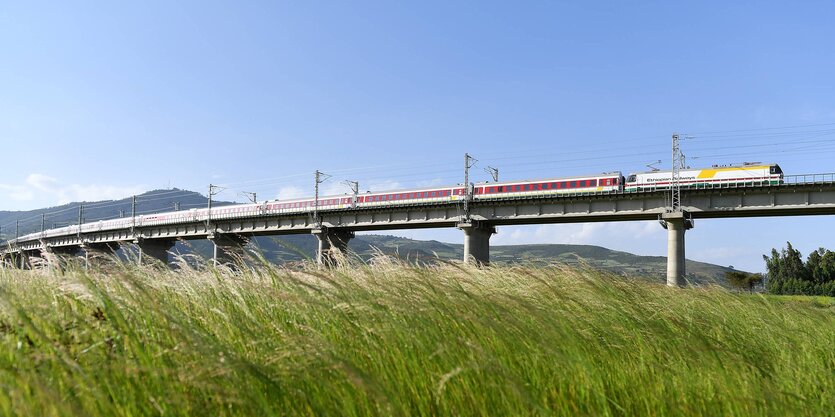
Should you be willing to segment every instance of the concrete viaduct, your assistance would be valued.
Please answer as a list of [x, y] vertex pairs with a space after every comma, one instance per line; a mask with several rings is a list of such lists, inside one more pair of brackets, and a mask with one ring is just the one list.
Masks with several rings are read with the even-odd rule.
[[213, 260], [217, 263], [229, 262], [238, 253], [242, 253], [242, 246], [249, 237], [262, 235], [313, 234], [318, 240], [317, 262], [331, 263], [334, 250], [344, 250], [356, 231], [456, 227], [464, 233], [464, 263], [489, 264], [489, 241], [497, 226], [558, 223], [658, 220], [668, 230], [668, 257], [667, 284], [673, 286], [685, 285], [685, 231], [693, 227], [695, 219], [742, 217], [816, 215], [835, 214], [835, 180], [822, 182], [795, 182], [790, 184], [687, 190], [681, 190], [681, 212], [668, 212], [669, 191], [623, 192], [478, 200], [469, 203], [469, 216], [465, 216], [460, 202], [451, 202], [326, 210], [319, 210], [319, 221], [314, 220], [311, 212], [284, 214], [243, 214], [200, 220], [70, 234], [40, 238], [26, 237], [10, 241], [2, 251], [3, 264], [27, 267], [27, 259], [37, 254], [46, 259], [56, 255], [112, 249], [127, 243], [135, 244], [139, 249], [140, 259], [151, 258], [167, 262], [167, 256], [176, 240], [209, 239], [214, 245]]

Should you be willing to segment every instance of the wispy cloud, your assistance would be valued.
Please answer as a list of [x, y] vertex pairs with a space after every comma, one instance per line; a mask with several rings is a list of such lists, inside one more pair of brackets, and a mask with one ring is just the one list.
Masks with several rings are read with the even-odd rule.
[[303, 197], [311, 193], [306, 193], [303, 189], [297, 186], [286, 186], [279, 189], [278, 196], [277, 198], [280, 200], [286, 200], [298, 198]]
[[63, 204], [78, 201], [93, 201], [119, 199], [143, 192], [147, 188], [143, 186], [120, 186], [96, 184], [62, 184], [58, 179], [38, 173], [32, 173], [20, 184], [0, 184], [0, 195], [18, 202], [38, 200], [43, 200], [47, 204]]
[[657, 222], [649, 221], [645, 222], [593, 223], [560, 224], [542, 225], [531, 227], [502, 227], [500, 232], [491, 239], [491, 244], [504, 245], [542, 243], [585, 244], [607, 245], [616, 242], [620, 243], [640, 240], [652, 236], [663, 235], [663, 230]]

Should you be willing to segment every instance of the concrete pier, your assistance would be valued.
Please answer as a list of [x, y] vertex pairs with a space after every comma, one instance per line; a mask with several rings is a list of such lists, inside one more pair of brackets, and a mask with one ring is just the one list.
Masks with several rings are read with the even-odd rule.
[[317, 238], [318, 246], [316, 256], [316, 260], [319, 265], [331, 266], [337, 264], [337, 253], [343, 254], [347, 254], [348, 242], [355, 236], [354, 232], [340, 229], [325, 228], [312, 229], [312, 234]]
[[41, 258], [45, 261], [46, 265], [49, 269], [62, 269], [66, 267], [67, 263], [73, 259], [78, 253], [79, 247], [74, 245], [68, 246], [49, 246], [42, 242], [41, 253]]
[[138, 263], [141, 265], [150, 265], [157, 261], [166, 266], [168, 265], [168, 259], [169, 251], [173, 249], [175, 242], [173, 239], [137, 239], [134, 243], [136, 244], [139, 250]]
[[17, 254], [16, 264], [19, 269], [31, 269], [31, 263], [29, 258], [29, 254], [24, 250], [20, 250]]
[[92, 243], [86, 242], [81, 245], [81, 249], [84, 256], [85, 268], [89, 268], [93, 264], [103, 259], [111, 259], [116, 256], [116, 252], [120, 249], [120, 244], [116, 242], [102, 243]]
[[495, 227], [481, 222], [469, 222], [467, 223], [461, 223], [456, 226], [464, 232], [464, 263], [469, 264], [473, 263], [479, 266], [484, 265], [488, 265], [490, 260], [490, 252], [489, 241], [492, 234], [496, 233]]
[[212, 261], [214, 266], [224, 265], [228, 267], [234, 267], [242, 264], [245, 258], [245, 247], [248, 242], [248, 238], [235, 234], [215, 234], [207, 238], [213, 243]]
[[661, 221], [663, 226], [667, 229], [668, 233], [667, 280], [667, 286], [673, 286], [682, 287], [686, 285], [685, 275], [686, 271], [685, 265], [686, 261], [685, 254], [685, 231], [693, 227], [692, 221], [686, 217], [686, 213], [682, 212], [671, 212], [669, 213], [663, 213]]

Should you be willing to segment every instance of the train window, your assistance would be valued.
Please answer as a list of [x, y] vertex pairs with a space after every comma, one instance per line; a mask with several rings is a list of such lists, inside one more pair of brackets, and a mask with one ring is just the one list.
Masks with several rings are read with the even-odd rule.
[[597, 186], [598, 182], [597, 183], [597, 179], [594, 179], [589, 181], [590, 182], [590, 186], [593, 186], [591, 187]]
[[770, 174], [784, 174], [779, 166], [780, 165], [772, 165], [774, 166], [770, 166]]

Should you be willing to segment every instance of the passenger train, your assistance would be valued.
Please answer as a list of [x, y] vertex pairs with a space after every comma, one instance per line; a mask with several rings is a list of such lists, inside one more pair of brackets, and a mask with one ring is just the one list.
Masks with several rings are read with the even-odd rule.
[[[672, 171], [653, 171], [631, 174], [625, 177], [619, 171], [597, 175], [520, 181], [471, 184], [473, 200], [478, 201], [501, 199], [554, 197], [574, 195], [656, 191], [669, 189], [672, 179]], [[80, 225], [81, 233], [136, 227], [203, 221], [209, 219], [218, 220], [276, 214], [284, 214], [314, 211], [315, 199], [309, 198], [267, 201], [262, 203], [227, 205], [212, 208], [210, 214], [207, 209], [198, 209], [152, 214], [86, 223]], [[455, 203], [463, 200], [467, 194], [463, 185], [365, 193], [357, 195], [324, 196], [319, 199], [318, 210], [323, 211], [357, 208], [436, 203]], [[783, 173], [778, 164], [747, 163], [742, 165], [720, 166], [698, 169], [685, 169], [679, 172], [681, 188], [716, 188], [778, 185], [783, 183]], [[60, 236], [79, 232], [79, 225], [73, 225], [24, 236], [19, 239], [28, 240], [43, 237]]]

